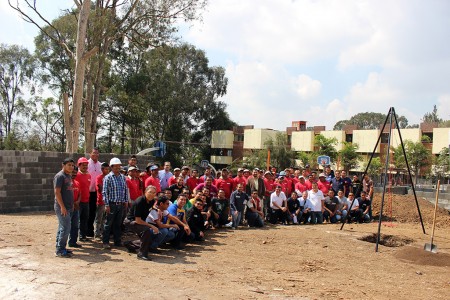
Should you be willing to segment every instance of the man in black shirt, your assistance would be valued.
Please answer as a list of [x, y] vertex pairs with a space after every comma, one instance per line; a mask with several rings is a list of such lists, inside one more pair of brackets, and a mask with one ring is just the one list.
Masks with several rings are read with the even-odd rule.
[[237, 188], [238, 189], [233, 192], [232, 193], [230, 199], [230, 204], [233, 221], [232, 229], [237, 229], [240, 223], [244, 213], [244, 209], [249, 199], [248, 195], [243, 191], [244, 189], [242, 183], [238, 183]]
[[333, 189], [330, 189], [328, 193], [328, 198], [326, 198], [324, 207], [325, 209], [323, 214], [324, 218], [327, 222], [335, 223], [338, 221], [337, 217], [336, 212], [339, 206], [339, 199], [336, 197]]
[[302, 212], [300, 206], [300, 202], [299, 202], [297, 193], [295, 191], [291, 193], [291, 197], [287, 199], [288, 215], [288, 221], [289, 223], [298, 224], [302, 216]]
[[171, 199], [170, 197], [171, 202], [174, 202], [182, 192], [184, 187], [184, 178], [181, 176], [180, 176], [176, 178], [177, 182], [177, 183], [170, 185], [168, 189], [172, 192]]
[[206, 229], [205, 224], [205, 220], [202, 213], [204, 205], [205, 205], [201, 199], [196, 199], [195, 203], [194, 201], [194, 205], [187, 213], [187, 221], [192, 233], [195, 235], [195, 240], [198, 241], [202, 241], [205, 237], [204, 233]]
[[222, 189], [218, 191], [218, 198], [213, 198], [211, 202], [211, 217], [214, 227], [221, 227], [222, 225], [226, 225], [226, 227], [231, 227], [231, 224], [232, 225], [230, 221], [232, 220], [230, 209], [230, 205], [229, 200], [225, 198], [225, 193]]
[[154, 204], [156, 195], [156, 187], [150, 185], [146, 189], [144, 195], [139, 197], [135, 200], [124, 221], [124, 225], [128, 230], [137, 234], [141, 239], [133, 241], [126, 245], [128, 249], [140, 248], [136, 258], [143, 260], [151, 260], [148, 256], [149, 248], [152, 240], [152, 236], [158, 234], [159, 232], [158, 228], [146, 222], [145, 220]]
[[357, 199], [359, 203], [360, 215], [360, 222], [370, 222], [372, 218], [371, 204], [371, 200], [367, 197], [367, 193], [364, 191], [361, 192], [361, 197]]
[[355, 176], [354, 174], [352, 184], [352, 191], [355, 197], [358, 198], [360, 197], [362, 188], [361, 183], [361, 182], [356, 174]]

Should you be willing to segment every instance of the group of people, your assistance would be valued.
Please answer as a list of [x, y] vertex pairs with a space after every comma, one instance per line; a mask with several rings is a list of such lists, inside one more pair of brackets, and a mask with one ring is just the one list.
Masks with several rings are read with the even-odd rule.
[[[185, 244], [205, 239], [205, 231], [223, 227], [237, 229], [242, 226], [263, 227], [267, 221], [273, 224], [316, 224], [326, 222], [371, 222], [371, 200], [373, 196], [373, 183], [367, 175], [361, 182], [355, 174], [353, 180], [347, 177], [345, 171], [334, 172], [328, 166], [319, 175], [307, 165], [302, 169], [288, 168], [278, 173], [274, 167], [266, 171], [256, 168], [252, 170], [239, 168], [235, 177], [225, 168], [214, 174], [209, 166], [200, 177], [198, 170], [186, 167], [171, 169], [171, 162], [165, 162], [162, 168], [150, 162], [143, 171], [138, 167], [136, 156], [131, 156], [126, 166], [117, 158], [112, 158], [109, 163], [100, 163], [98, 149], [93, 148], [89, 159], [82, 157], [76, 162], [69, 157], [62, 162], [62, 169], [54, 177], [55, 211], [58, 218], [58, 228], [56, 240], [56, 255], [60, 257], [71, 257], [73, 253], [69, 248], [81, 248], [80, 243], [92, 238], [102, 242], [104, 249], [111, 249], [110, 238], [112, 234], [114, 247], [125, 247], [130, 251], [137, 251], [137, 259], [150, 260], [149, 253], [160, 253], [159, 247], [168, 243], [176, 249], [183, 249]], [[122, 243], [122, 230], [136, 234], [136, 240]]]

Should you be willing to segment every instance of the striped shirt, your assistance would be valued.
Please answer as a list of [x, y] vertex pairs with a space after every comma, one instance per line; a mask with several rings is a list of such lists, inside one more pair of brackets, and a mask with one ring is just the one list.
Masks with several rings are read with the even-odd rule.
[[115, 175], [112, 171], [107, 175], [106, 175], [103, 181], [103, 189], [102, 193], [105, 204], [107, 207], [111, 203], [123, 203], [128, 202], [129, 194], [125, 176], [121, 174]]

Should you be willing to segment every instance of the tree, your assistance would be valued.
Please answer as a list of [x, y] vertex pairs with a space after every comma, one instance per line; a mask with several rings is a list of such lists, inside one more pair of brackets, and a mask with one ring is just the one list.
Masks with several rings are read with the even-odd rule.
[[438, 178], [442, 178], [449, 172], [450, 168], [450, 163], [449, 148], [445, 147], [439, 152], [438, 156], [434, 157], [433, 163], [434, 165], [434, 171], [438, 176]]
[[287, 148], [287, 137], [285, 133], [278, 132], [275, 137], [276, 140], [270, 139], [264, 143], [266, 150], [263, 150], [264, 153], [267, 153], [267, 149], [271, 151], [270, 156], [270, 165], [278, 167], [277, 169], [283, 170], [294, 165], [295, 161], [295, 152], [292, 150]]
[[17, 45], [13, 45], [9, 46], [5, 44], [1, 44], [0, 47], [0, 139], [3, 138], [2, 128], [4, 128], [4, 136], [8, 136], [11, 132], [13, 119], [18, 107], [22, 105], [24, 101], [22, 97], [26, 87], [28, 86], [32, 94], [34, 93], [33, 78], [35, 67], [35, 61], [27, 49]]
[[[64, 94], [64, 116], [67, 138], [67, 152], [77, 152], [78, 148], [80, 126], [81, 122], [82, 101], [85, 100], [85, 150], [91, 148], [96, 132], [96, 126], [99, 104], [99, 97], [102, 90], [102, 79], [106, 58], [112, 44], [119, 41], [128, 43], [146, 49], [171, 40], [176, 29], [175, 25], [179, 18], [183, 18], [186, 22], [194, 20], [199, 18], [197, 13], [206, 6], [206, 0], [147, 0], [95, 1], [91, 6], [91, 1], [84, 1], [74, 0], [78, 10], [73, 12], [78, 21], [75, 53], [56, 27], [49, 22], [37, 8], [36, 1], [24, 0], [13, 4], [8, 0], [9, 5], [21, 14], [24, 20], [36, 25], [40, 30], [58, 43], [69, 57], [73, 57], [75, 61], [73, 92], [72, 102], [70, 104], [68, 94]], [[88, 78], [86, 88], [85, 77], [86, 66], [89, 60], [94, 55], [98, 56], [90, 70], [96, 69]], [[51, 35], [46, 31], [50, 28], [56, 31], [56, 37]], [[24, 11], [20, 3], [24, 4], [31, 12]], [[38, 23], [44, 22], [46, 27]], [[87, 92], [83, 100], [83, 92]]]
[[[367, 172], [372, 178], [381, 174], [382, 170], [382, 166], [380, 157], [377, 157], [373, 158]], [[363, 165], [364, 169], [368, 168], [367, 167], [368, 161], [365, 161]]]
[[324, 155], [329, 156], [332, 161], [336, 161], [336, 160], [338, 153], [335, 147], [336, 146], [338, 142], [336, 138], [327, 138], [321, 134], [315, 136], [314, 141], [314, 146], [318, 155]]
[[[421, 142], [413, 142], [409, 140], [405, 140], [404, 144], [407, 160], [412, 172], [414, 173], [415, 179], [415, 184], [417, 184], [418, 177], [423, 169], [430, 166], [432, 159], [431, 151], [424, 146]], [[396, 168], [407, 168], [406, 164], [402, 150], [401, 145], [400, 145], [393, 149], [394, 155], [394, 159]]]
[[437, 107], [435, 104], [433, 107], [433, 110], [430, 112], [425, 113], [422, 119], [423, 122], [426, 123], [437, 123], [439, 124], [443, 122], [443, 121], [438, 115]]
[[352, 169], [358, 167], [361, 156], [357, 151], [359, 147], [357, 143], [343, 142], [343, 147], [339, 152], [338, 154], [340, 158], [340, 161], [342, 165], [344, 170], [348, 172]]
[[302, 165], [303, 167], [308, 164], [312, 167], [315, 168], [317, 164], [317, 160], [318, 154], [315, 152], [308, 152], [300, 151], [299, 153], [298, 151], [297, 157], [302, 163]]
[[[384, 123], [386, 119], [386, 114], [370, 112], [365, 112], [363, 113], [359, 113], [353, 116], [348, 120], [343, 120], [339, 121], [334, 125], [333, 130], [341, 130], [347, 125], [356, 125], [360, 129], [379, 129]], [[399, 128], [406, 128], [408, 125], [408, 120], [403, 116], [398, 116], [397, 119], [399, 123]]]

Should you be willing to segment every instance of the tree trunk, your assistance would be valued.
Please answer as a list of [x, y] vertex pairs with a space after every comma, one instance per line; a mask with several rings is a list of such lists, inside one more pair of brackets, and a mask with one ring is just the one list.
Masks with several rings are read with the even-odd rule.
[[[84, 57], [85, 53], [85, 48], [87, 28], [90, 10], [91, 1], [83, 1], [79, 15], [77, 32], [76, 51], [76, 60], [73, 93], [72, 110], [70, 116], [70, 124], [66, 131], [68, 139], [68, 147], [67, 145], [68, 152], [75, 153], [78, 151], [82, 103], [83, 90], [85, 73], [86, 63], [87, 57]], [[70, 148], [69, 146], [69, 138], [71, 138]]]
[[94, 87], [93, 85], [92, 68], [86, 73], [86, 82], [87, 86], [86, 91], [86, 97], [84, 115], [84, 124], [85, 140], [85, 144], [84, 153], [90, 153], [93, 148], [94, 141], [93, 137], [94, 135], [91, 129], [91, 124], [93, 117], [92, 105], [93, 91]]

